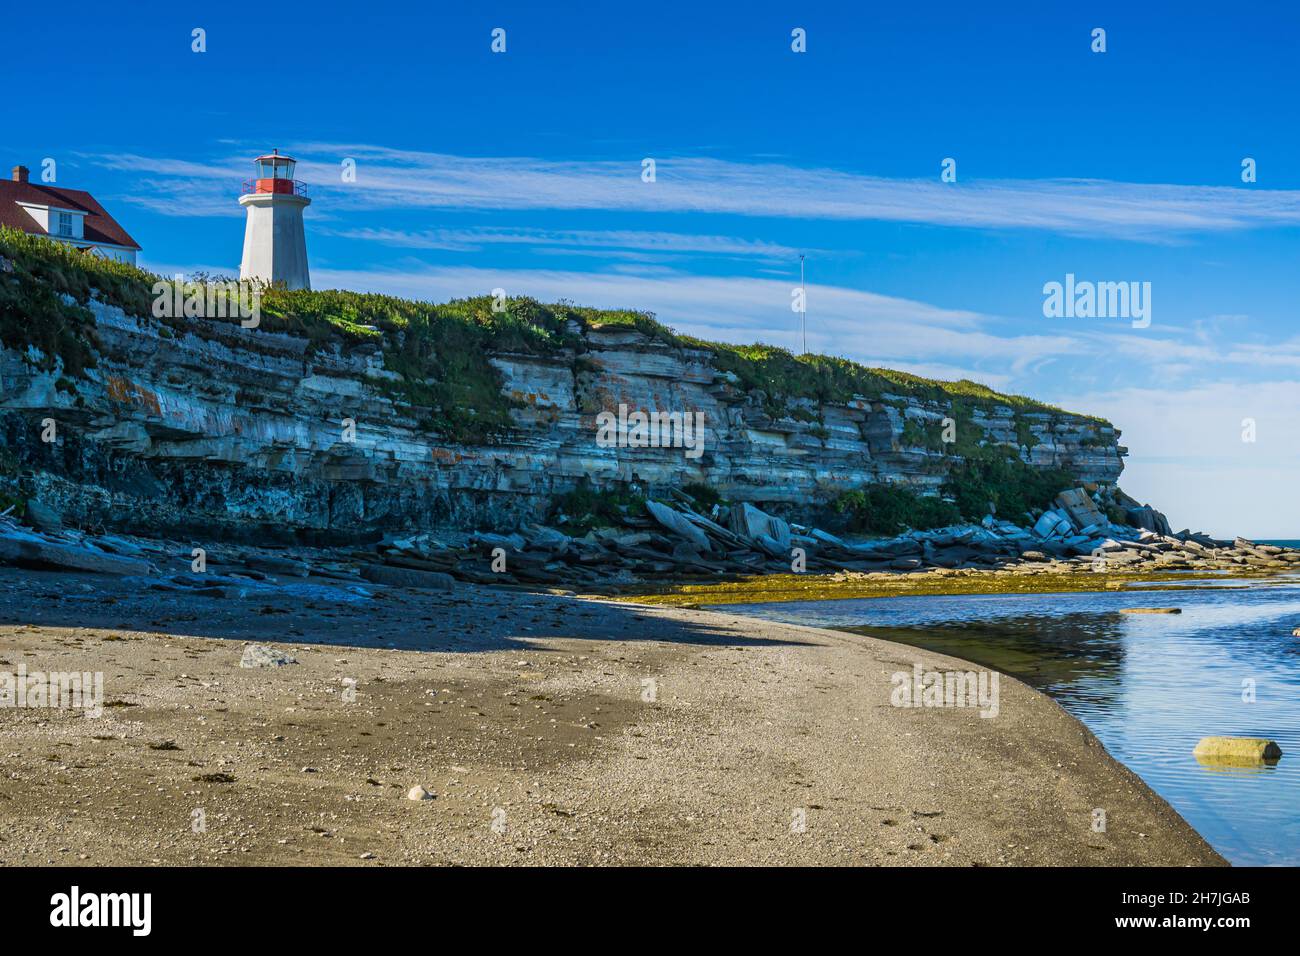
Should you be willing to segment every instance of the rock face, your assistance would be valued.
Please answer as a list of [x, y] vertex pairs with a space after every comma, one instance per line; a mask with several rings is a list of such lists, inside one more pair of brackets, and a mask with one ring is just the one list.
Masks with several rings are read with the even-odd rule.
[[[921, 491], [936, 488], [959, 458], [928, 439], [954, 411], [950, 400], [884, 395], [832, 404], [793, 400], [790, 417], [773, 418], [761, 392], [745, 391], [711, 363], [712, 353], [663, 343], [630, 329], [588, 330], [581, 362], [572, 354], [490, 356], [514, 405], [514, 433], [492, 445], [446, 445], [420, 423], [427, 412], [400, 400], [380, 354], [360, 348], [310, 350], [308, 339], [199, 318], [183, 333], [93, 302], [99, 344], [98, 365], [77, 381], [38, 369], [13, 350], [0, 352], [0, 477], [19, 483], [22, 495], [68, 523], [137, 532], [339, 544], [408, 529], [511, 527], [544, 518], [550, 496], [570, 490], [585, 477], [597, 487], [619, 485], [650, 493], [698, 481], [727, 497], [795, 518], [817, 499], [873, 481], [902, 481]], [[1117, 430], [1106, 423], [1067, 413], [973, 404], [959, 421], [981, 442], [1013, 447], [1032, 465], [1067, 470], [1081, 482], [1114, 483], [1123, 468]], [[698, 413], [704, 426], [701, 447], [628, 447], [625, 442], [598, 441], [598, 413], [632, 411]], [[50, 421], [56, 440], [41, 440]]]

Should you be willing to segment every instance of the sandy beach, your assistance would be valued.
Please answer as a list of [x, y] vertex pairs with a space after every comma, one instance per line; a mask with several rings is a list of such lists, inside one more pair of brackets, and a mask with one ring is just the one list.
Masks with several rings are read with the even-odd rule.
[[[997, 716], [986, 720], [975, 709], [891, 707], [891, 674], [913, 670], [972, 671], [975, 665], [870, 638], [745, 619], [728, 614], [463, 585], [450, 593], [378, 588], [374, 600], [211, 596], [144, 589], [113, 577], [0, 568], [0, 671], [103, 671], [105, 704], [101, 718], [50, 708], [0, 708], [0, 865], [556, 864], [1045, 865], [1212, 865], [1224, 862], [1169, 806], [1109, 755], [1082, 725], [1047, 698], [1003, 674]], [[298, 660], [283, 667], [240, 668], [241, 654], [249, 641], [268, 644]], [[433, 793], [432, 799], [407, 799], [416, 785]], [[1105, 832], [1093, 828], [1097, 809], [1105, 810]]]

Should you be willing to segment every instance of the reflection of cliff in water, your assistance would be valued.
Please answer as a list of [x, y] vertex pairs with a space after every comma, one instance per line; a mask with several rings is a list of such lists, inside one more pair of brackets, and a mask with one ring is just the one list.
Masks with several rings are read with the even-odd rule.
[[850, 631], [943, 653], [1011, 674], [1037, 689], [1062, 699], [1105, 701], [1117, 690], [1124, 655], [1123, 622], [1119, 614], [1078, 613], [1059, 616], [1032, 616], [898, 628], [874, 626], [843, 628]]

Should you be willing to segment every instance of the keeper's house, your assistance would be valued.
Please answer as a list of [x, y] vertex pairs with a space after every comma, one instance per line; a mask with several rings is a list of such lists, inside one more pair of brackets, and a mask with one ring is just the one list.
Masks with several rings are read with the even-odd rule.
[[114, 259], [134, 265], [140, 247], [88, 192], [29, 182], [29, 169], [23, 166], [14, 166], [10, 180], [0, 180], [0, 225], [65, 243], [92, 254]]

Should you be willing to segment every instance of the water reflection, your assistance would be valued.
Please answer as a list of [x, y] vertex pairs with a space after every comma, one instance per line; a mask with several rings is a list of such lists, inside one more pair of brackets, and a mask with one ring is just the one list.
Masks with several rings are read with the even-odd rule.
[[[1011, 674], [1049, 694], [1088, 725], [1110, 751], [1162, 795], [1226, 857], [1237, 864], [1300, 864], [1300, 640], [1290, 634], [1300, 622], [1300, 587], [1293, 581], [1170, 592], [1123, 591], [1088, 594], [943, 596], [731, 606], [726, 610], [777, 620], [842, 629], [930, 649]], [[1275, 765], [1238, 766], [1199, 762], [1191, 753], [1200, 738], [1211, 735], [1265, 737], [1278, 741], [1285, 756]], [[1129, 615], [1121, 607], [1180, 606], [1181, 615]]]

